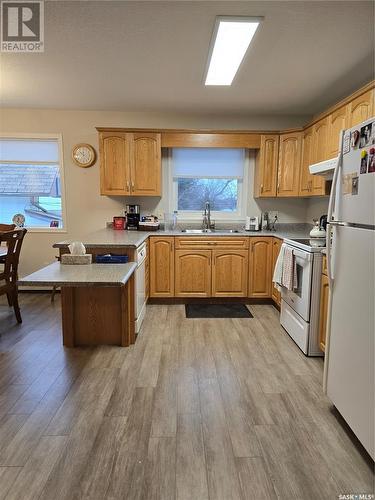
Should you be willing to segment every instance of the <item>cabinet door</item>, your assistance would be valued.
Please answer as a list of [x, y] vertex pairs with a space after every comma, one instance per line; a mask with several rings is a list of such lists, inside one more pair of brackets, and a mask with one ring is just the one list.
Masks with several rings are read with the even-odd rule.
[[309, 167], [313, 162], [313, 127], [309, 127], [304, 131], [303, 135], [302, 156], [301, 169], [299, 191], [299, 196], [310, 196], [312, 189], [313, 180], [313, 176], [310, 174]]
[[132, 133], [131, 170], [131, 194], [142, 196], [161, 196], [161, 133]]
[[100, 164], [100, 191], [102, 195], [130, 195], [130, 149], [131, 135], [123, 132], [101, 132], [99, 136]]
[[[317, 163], [323, 161], [327, 159], [327, 150], [328, 128], [328, 119], [324, 118], [318, 122], [313, 126], [313, 145], [314, 149], [313, 154], [313, 163]], [[312, 176], [312, 184], [311, 195], [325, 195], [325, 182], [324, 177], [318, 176]]]
[[211, 297], [211, 250], [175, 250], [175, 297]]
[[277, 179], [278, 153], [279, 147], [279, 135], [261, 135], [261, 145], [257, 156], [256, 165], [256, 172], [254, 185], [255, 189], [255, 197], [276, 197]]
[[302, 133], [298, 132], [296, 133], [280, 135], [279, 160], [277, 197], [285, 197], [298, 196], [301, 161], [302, 139]]
[[212, 295], [215, 297], [247, 297], [248, 268], [248, 250], [214, 250], [212, 256]]
[[249, 292], [248, 296], [251, 297], [267, 298], [271, 297], [271, 278], [272, 256], [272, 237], [250, 237], [249, 264]]
[[321, 285], [320, 308], [319, 331], [319, 344], [320, 348], [323, 352], [325, 351], [326, 335], [326, 327], [328, 311], [329, 291], [329, 284], [328, 277], [322, 273], [321, 280]]
[[328, 118], [328, 129], [327, 152], [327, 159], [332, 159], [338, 155], [339, 145], [340, 131], [346, 129], [349, 125], [348, 110], [348, 106], [343, 106], [337, 110], [332, 113]]
[[280, 250], [283, 241], [278, 238], [273, 238], [272, 247], [272, 258], [271, 279], [271, 284], [272, 290], [271, 292], [272, 298], [276, 304], [281, 305], [281, 294], [274, 285], [272, 281], [274, 271], [276, 263]]
[[374, 91], [373, 89], [366, 92], [360, 96], [356, 98], [349, 103], [349, 128], [359, 124], [364, 121], [372, 117], [374, 110]]
[[150, 297], [174, 297], [174, 237], [150, 237]]

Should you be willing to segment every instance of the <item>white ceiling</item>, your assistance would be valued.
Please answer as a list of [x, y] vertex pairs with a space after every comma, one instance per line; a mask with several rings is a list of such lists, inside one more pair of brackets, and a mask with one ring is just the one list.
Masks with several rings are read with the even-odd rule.
[[[1, 90], [3, 105], [7, 107], [31, 107], [79, 109], [247, 114], [289, 114], [306, 115], [315, 113], [372, 79], [374, 74], [374, 3], [370, 1], [245, 1], [63, 1], [46, 1], [45, 14], [45, 52], [41, 54], [1, 54]], [[236, 15], [265, 16], [232, 87], [204, 87], [203, 79], [211, 33], [216, 15]]]

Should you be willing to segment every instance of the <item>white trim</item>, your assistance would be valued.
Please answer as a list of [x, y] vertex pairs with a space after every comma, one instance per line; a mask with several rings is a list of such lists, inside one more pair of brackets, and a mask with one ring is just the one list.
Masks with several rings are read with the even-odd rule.
[[[212, 211], [211, 214], [212, 220], [219, 222], [233, 221], [240, 222], [245, 222], [247, 211], [247, 203], [249, 187], [249, 177], [250, 159], [249, 150], [245, 149], [244, 159], [245, 157], [243, 178], [239, 179], [236, 177], [229, 177], [238, 179], [239, 183], [237, 206], [240, 209], [235, 212], [228, 212]], [[166, 166], [167, 164], [168, 185], [169, 213], [173, 213], [177, 209], [176, 205], [177, 197], [177, 182], [173, 175], [172, 155], [171, 150], [173, 148], [168, 148]], [[203, 212], [199, 211], [182, 211], [178, 210], [178, 219], [185, 222], [192, 222], [201, 221]]]
[[[40, 233], [67, 233], [68, 231], [67, 227], [66, 204], [65, 174], [63, 151], [63, 140], [62, 133], [8, 133], [0, 132], [0, 138], [17, 139], [38, 139], [42, 140], [44, 139], [57, 140], [58, 144], [59, 158], [60, 162], [28, 162], [32, 164], [58, 164], [60, 177], [61, 190], [62, 220], [63, 226], [62, 228], [40, 227], [37, 226], [33, 227], [26, 227], [29, 232]], [[4, 164], [13, 162], [0, 162]], [[16, 163], [26, 163], [25, 161]]]

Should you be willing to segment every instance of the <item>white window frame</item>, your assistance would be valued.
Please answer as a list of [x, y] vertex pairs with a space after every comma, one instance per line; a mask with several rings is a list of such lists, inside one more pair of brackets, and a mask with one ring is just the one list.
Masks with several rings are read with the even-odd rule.
[[[61, 190], [62, 216], [63, 228], [39, 227], [26, 227], [28, 232], [33, 233], [68, 233], [66, 211], [66, 202], [65, 179], [64, 172], [63, 149], [63, 139], [61, 133], [0, 133], [0, 139], [22, 139], [49, 140], [47, 139], [57, 140], [58, 144], [59, 160], [59, 167]], [[37, 162], [39, 164], [44, 162]], [[31, 164], [36, 162], [30, 162]]]
[[[238, 210], [234, 212], [211, 211], [211, 219], [217, 222], [224, 222], [228, 221], [245, 222], [247, 211], [247, 204], [249, 189], [249, 166], [250, 158], [248, 149], [245, 149], [244, 162], [244, 171], [242, 181], [240, 178], [238, 185], [238, 202], [237, 204]], [[178, 201], [178, 184], [173, 175], [173, 167], [172, 148], [168, 148], [167, 160], [169, 183], [168, 189], [169, 193], [169, 212], [172, 213], [178, 211], [178, 219], [182, 221], [191, 222], [201, 221], [202, 217], [203, 211], [184, 211], [178, 210], [177, 203]]]

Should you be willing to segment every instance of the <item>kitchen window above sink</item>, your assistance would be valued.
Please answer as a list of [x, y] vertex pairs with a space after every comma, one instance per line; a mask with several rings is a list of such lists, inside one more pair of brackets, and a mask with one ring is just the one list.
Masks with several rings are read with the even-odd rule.
[[237, 220], [245, 218], [246, 189], [247, 183], [245, 179], [247, 175], [247, 152], [243, 149], [211, 148], [172, 148], [170, 152], [171, 187], [172, 191], [170, 211], [178, 211], [178, 220], [192, 220], [201, 219], [206, 202], [210, 203], [213, 220]]

